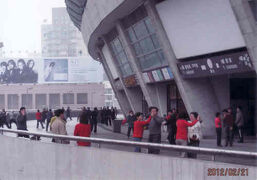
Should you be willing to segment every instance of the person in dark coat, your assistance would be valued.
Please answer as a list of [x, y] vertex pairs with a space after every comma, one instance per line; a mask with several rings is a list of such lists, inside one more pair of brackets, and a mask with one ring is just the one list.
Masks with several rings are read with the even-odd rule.
[[67, 121], [69, 117], [70, 120], [72, 120], [71, 115], [71, 110], [69, 106], [66, 111], [66, 117]]
[[5, 110], [4, 108], [0, 114], [1, 123], [0, 124], [2, 125], [0, 125], [2, 128], [5, 124], [6, 126], [6, 127], [10, 129], [10, 126], [7, 120], [7, 114]]
[[92, 110], [91, 116], [92, 114], [92, 118], [91, 123], [92, 121], [91, 128], [91, 132], [92, 132], [94, 128], [94, 133], [97, 133], [97, 121], [98, 111], [96, 107], [95, 107], [93, 112]]
[[170, 144], [177, 144], [175, 143], [176, 137], [176, 133], [177, 129], [176, 124], [177, 116], [176, 109], [175, 109], [168, 111], [168, 116], [166, 118], [166, 124], [168, 128], [168, 131], [169, 133], [167, 138]]
[[226, 137], [225, 142], [225, 146], [228, 146], [229, 143], [231, 147], [232, 145], [233, 147], [233, 130], [234, 120], [233, 116], [230, 109], [230, 112], [226, 109], [224, 110], [223, 111], [223, 117], [224, 115], [223, 119], [225, 131]]
[[112, 112], [110, 108], [108, 106], [107, 109], [106, 113], [107, 119], [107, 127], [108, 125], [112, 126]]
[[135, 116], [133, 111], [131, 111], [133, 110], [129, 111], [129, 114], [126, 119], [127, 120], [128, 128], [127, 133], [127, 137], [130, 138], [131, 129], [133, 132], [134, 128], [133, 130], [134, 126], [134, 121], [136, 121], [136, 116]]
[[[25, 107], [21, 107], [19, 113], [18, 117], [17, 118], [17, 130], [29, 131], [27, 129], [27, 122], [26, 109]], [[22, 137], [29, 138], [29, 135], [18, 134], [18, 137]]]
[[49, 109], [49, 111], [47, 113], [47, 120], [46, 127], [46, 131], [48, 131], [48, 128], [51, 120], [53, 116], [53, 113], [51, 109]]

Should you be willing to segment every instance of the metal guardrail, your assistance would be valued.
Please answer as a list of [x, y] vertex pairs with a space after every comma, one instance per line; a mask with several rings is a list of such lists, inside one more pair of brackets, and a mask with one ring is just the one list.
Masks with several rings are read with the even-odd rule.
[[11, 133], [27, 135], [31, 135], [49, 138], [56, 138], [64, 140], [75, 141], [79, 141], [95, 143], [99, 145], [99, 147], [103, 144], [116, 145], [120, 145], [134, 147], [150, 148], [154, 148], [162, 150], [170, 150], [182, 152], [188, 152], [200, 154], [204, 154], [212, 156], [212, 160], [215, 160], [215, 156], [220, 155], [222, 155], [231, 157], [252, 158], [256, 158], [257, 160], [257, 152], [238, 151], [232, 150], [215, 149], [211, 148], [203, 148], [199, 147], [183, 146], [176, 145], [162, 144], [155, 143], [141, 142], [128, 141], [120, 140], [108, 139], [85, 137], [72, 136], [64, 135], [60, 135], [41, 133], [30, 132], [28, 131], [16, 130], [0, 128], [0, 132], [7, 132]]

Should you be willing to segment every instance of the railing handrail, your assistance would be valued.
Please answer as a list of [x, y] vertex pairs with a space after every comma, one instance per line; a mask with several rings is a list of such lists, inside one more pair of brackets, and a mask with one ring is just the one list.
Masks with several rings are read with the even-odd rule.
[[5, 132], [20, 134], [27, 135], [31, 135], [49, 138], [55, 138], [72, 141], [80, 141], [101, 144], [121, 145], [126, 146], [150, 148], [157, 148], [163, 150], [173, 150], [178, 151], [195, 153], [213, 155], [211, 156], [221, 155], [237, 157], [252, 158], [257, 158], [257, 152], [238, 151], [232, 150], [217, 149], [211, 148], [194, 147], [188, 146], [173, 145], [167, 144], [163, 144], [153, 143], [143, 142], [127, 141], [123, 140], [105, 139], [101, 138], [83, 137], [76, 136], [62, 135], [51, 134], [34, 132], [19, 130], [8, 129], [0, 128], [0, 131]]

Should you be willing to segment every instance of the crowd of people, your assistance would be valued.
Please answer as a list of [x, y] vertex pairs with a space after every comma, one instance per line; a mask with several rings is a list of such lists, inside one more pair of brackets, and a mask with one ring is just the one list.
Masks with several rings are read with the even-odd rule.
[[[200, 141], [203, 137], [202, 132], [203, 125], [204, 125], [202, 120], [197, 112], [192, 112], [188, 115], [186, 112], [177, 113], [176, 109], [169, 110], [167, 116], [162, 117], [158, 115], [158, 107], [151, 107], [149, 110], [149, 114], [146, 117], [144, 121], [143, 114], [139, 112], [135, 113], [135, 115], [133, 111], [129, 111], [125, 121], [128, 125], [127, 133], [127, 137], [130, 138], [131, 130], [133, 133], [132, 137], [134, 141], [141, 141], [143, 137], [143, 132], [145, 129], [149, 129], [149, 133], [148, 142], [161, 143], [161, 130], [162, 126], [167, 126], [168, 134], [167, 139], [170, 144], [188, 146], [192, 146], [199, 147]], [[238, 143], [244, 143], [243, 133], [244, 121], [242, 110], [242, 108], [238, 106], [236, 109], [236, 113], [234, 115], [232, 108], [223, 109], [222, 113], [219, 112], [218, 111], [214, 117], [214, 122], [216, 130], [217, 136], [217, 146], [222, 147], [221, 141], [222, 137], [222, 128], [224, 128], [225, 137], [225, 141], [224, 146], [233, 146], [234, 139], [234, 135], [237, 133], [239, 137]], [[159, 154], [159, 149], [148, 149], [148, 153]], [[196, 154], [192, 153], [187, 153], [187, 157], [196, 158]], [[141, 151], [139, 147], [135, 147], [135, 152], [139, 152]], [[182, 158], [186, 156], [186, 153], [181, 153]]]
[[[133, 111], [129, 111], [125, 121], [128, 125], [127, 136], [129, 138], [132, 131], [133, 141], [139, 142], [142, 141], [144, 130], [148, 128], [149, 132], [148, 142], [155, 143], [161, 143], [162, 127], [167, 125], [168, 134], [167, 139], [170, 144], [199, 147], [202, 136], [203, 121], [202, 120], [197, 112], [192, 112], [188, 115], [186, 112], [177, 113], [176, 109], [173, 109], [168, 112], [167, 116], [161, 117], [158, 113], [159, 111], [157, 107], [149, 107], [149, 113], [145, 119], [141, 112], [134, 113]], [[244, 119], [241, 107], [237, 106], [235, 115], [233, 113], [233, 109], [229, 108], [225, 109], [221, 112], [217, 112], [214, 119], [217, 137], [217, 146], [222, 147], [221, 138], [222, 140], [222, 130], [224, 127], [225, 137], [225, 146], [233, 146], [235, 132], [238, 132], [239, 138], [239, 143], [243, 143], [244, 139], [243, 135]], [[117, 109], [115, 108], [104, 107], [99, 109], [95, 108], [92, 110], [89, 108], [83, 107], [77, 119], [79, 122], [75, 127], [74, 132], [74, 136], [90, 137], [92, 132], [97, 133], [97, 123], [101, 123], [107, 125], [112, 125], [112, 121], [117, 117]], [[37, 123], [36, 128], [39, 128], [39, 124], [43, 130], [44, 126], [46, 120], [46, 132], [50, 126], [50, 131], [54, 134], [63, 135], [67, 135], [66, 124], [68, 120], [72, 121], [72, 113], [70, 107], [65, 110], [64, 108], [53, 111], [50, 109], [44, 109], [41, 113], [39, 109], [35, 116]], [[18, 130], [23, 130], [27, 131], [27, 123], [26, 108], [22, 107], [16, 117], [15, 112], [8, 113], [3, 109], [0, 115], [0, 127], [4, 127], [11, 128], [12, 124], [15, 123]], [[159, 154], [160, 150], [157, 148], [149, 148], [147, 153], [154, 154]], [[70, 143], [66, 140], [53, 138], [52, 142], [65, 144]], [[80, 146], [90, 146], [90, 142], [76, 142]], [[192, 153], [187, 153], [187, 157], [196, 158], [196, 154]], [[29, 138], [29, 135], [18, 134], [19, 137]], [[135, 147], [135, 152], [141, 152], [140, 147]], [[33, 136], [32, 139], [40, 140], [40, 137]], [[181, 156], [185, 157], [186, 153], [182, 151]]]

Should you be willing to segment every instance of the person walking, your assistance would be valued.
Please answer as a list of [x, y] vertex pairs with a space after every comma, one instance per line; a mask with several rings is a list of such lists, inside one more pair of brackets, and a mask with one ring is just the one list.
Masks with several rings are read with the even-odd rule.
[[134, 122], [136, 119], [136, 118], [133, 111], [132, 110], [128, 112], [130, 113], [129, 114], [126, 119], [127, 121], [128, 127], [127, 134], [128, 140], [130, 137], [131, 129], [133, 132], [133, 128]]
[[[188, 127], [190, 127], [196, 124], [198, 121], [197, 119], [192, 122], [188, 122], [186, 121], [187, 115], [185, 112], [181, 112], [183, 113], [179, 113], [177, 122], [176, 123], [177, 127], [176, 140], [176, 145], [180, 145], [187, 146], [188, 138]], [[185, 157], [186, 153], [184, 152], [182, 152], [181, 155], [181, 157]]]
[[[89, 117], [87, 113], [85, 112], [83, 112], [80, 116], [80, 123], [75, 126], [74, 132], [74, 136], [89, 137], [91, 136], [91, 125], [89, 123]], [[80, 146], [90, 146], [91, 144], [92, 143], [88, 142], [77, 141], [77, 145]]]
[[176, 133], [177, 129], [176, 124], [177, 116], [176, 109], [171, 109], [173, 110], [169, 110], [168, 113], [167, 117], [166, 118], [166, 123], [168, 131], [168, 136], [167, 138], [170, 144], [176, 144], [175, 141], [176, 137]]
[[92, 120], [91, 129], [91, 133], [94, 129], [94, 133], [97, 133], [97, 123], [98, 111], [96, 107], [95, 107], [93, 112], [92, 110]]
[[[21, 107], [19, 113], [18, 117], [17, 118], [17, 130], [29, 131], [27, 129], [27, 122], [26, 109], [25, 107]], [[22, 137], [29, 138], [29, 135], [25, 135], [21, 134], [18, 133], [18, 137]]]
[[71, 110], [69, 106], [66, 111], [66, 118], [67, 122], [69, 117], [70, 121], [72, 120], [71, 114]]
[[223, 111], [223, 119], [225, 131], [226, 136], [225, 141], [225, 146], [227, 147], [229, 143], [232, 148], [233, 144], [233, 128], [234, 122], [233, 115], [226, 109], [224, 110]]
[[0, 114], [0, 122], [1, 120], [0, 126], [3, 127], [4, 127], [5, 124], [7, 128], [10, 129], [9, 123], [7, 121], [7, 115], [5, 109], [2, 109], [2, 112]]
[[10, 114], [10, 124], [9, 125], [11, 129], [12, 127], [12, 123], [14, 123], [17, 127], [16, 119], [16, 115], [14, 111], [13, 110]]
[[221, 115], [220, 112], [217, 112], [215, 118], [215, 125], [217, 137], [217, 145], [218, 147], [222, 147], [221, 143], [222, 129], [221, 117], [219, 116]]
[[47, 114], [47, 120], [46, 127], [46, 131], [48, 131], [48, 128], [50, 123], [53, 116], [53, 113], [51, 109], [50, 108]]
[[[199, 147], [201, 138], [202, 138], [202, 132], [201, 128], [202, 120], [201, 122], [200, 117], [197, 112], [191, 112], [190, 115], [190, 119], [189, 123], [191, 123], [195, 121], [196, 119], [197, 121], [197, 123], [190, 127], [189, 125], [188, 129], [188, 146], [190, 146]], [[197, 158], [197, 154], [195, 153], [188, 153], [188, 157], [193, 158]]]
[[44, 128], [42, 121], [42, 112], [41, 114], [40, 110], [37, 110], [36, 116], [37, 124], [36, 128], [40, 127], [39, 126], [40, 123], [43, 130]]
[[[59, 109], [55, 111], [56, 118], [53, 122], [51, 128], [51, 130], [53, 134], [62, 135], [67, 135], [66, 125], [66, 121], [64, 119], [64, 111], [63, 109]], [[69, 141], [64, 139], [62, 139], [54, 138], [54, 142], [56, 143], [65, 144], [69, 144]]]
[[107, 108], [107, 112], [106, 110], [107, 118], [107, 127], [109, 123], [110, 126], [112, 126], [112, 112], [108, 106]]
[[242, 111], [242, 108], [239, 106], [238, 105], [236, 112], [237, 110], [236, 115], [236, 121], [235, 121], [237, 128], [238, 126], [239, 139], [238, 143], [243, 143], [244, 141], [244, 137], [243, 133], [244, 133], [243, 129], [244, 125], [244, 119]]
[[[135, 115], [136, 119], [136, 121], [134, 121], [134, 127], [133, 136], [133, 140], [137, 142], [141, 142], [142, 140], [144, 130], [144, 126], [150, 123], [151, 119], [151, 117], [150, 115], [146, 121], [143, 121], [143, 114], [139, 112], [138, 111]], [[135, 152], [141, 152], [141, 148], [139, 147], [135, 147]]]
[[[151, 121], [149, 125], [149, 135], [148, 142], [155, 143], [161, 143], [161, 126], [165, 119], [159, 116], [158, 115], [158, 108], [156, 107], [150, 107], [149, 110], [151, 118]], [[158, 154], [160, 153], [160, 149], [150, 148], [148, 150], [149, 155], [150, 154]]]

